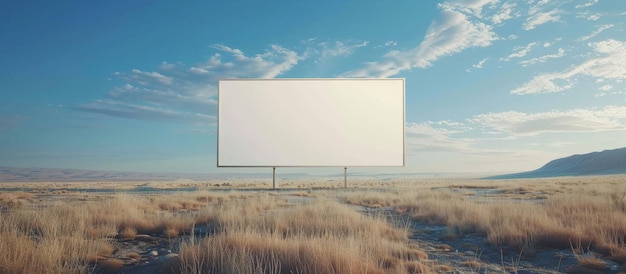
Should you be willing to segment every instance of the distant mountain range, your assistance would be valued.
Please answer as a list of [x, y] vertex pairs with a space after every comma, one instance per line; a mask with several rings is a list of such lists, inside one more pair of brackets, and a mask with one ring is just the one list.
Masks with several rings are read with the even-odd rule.
[[505, 179], [528, 178], [554, 177], [561, 176], [576, 176], [595, 175], [618, 174], [626, 174], [626, 147], [617, 149], [594, 152], [586, 154], [575, 155], [550, 161], [542, 167], [536, 170], [525, 172], [512, 174], [500, 175], [488, 177], [488, 179]]
[[175, 173], [161, 173], [106, 171], [87, 170], [75, 169], [41, 168], [27, 168], [5, 167], [0, 167], [0, 182], [35, 182], [50, 181], [54, 182], [89, 181], [147, 181], [160, 180], [164, 181], [181, 180], [205, 180], [235, 178], [271, 178], [271, 171], [264, 173], [245, 173], [237, 174], [233, 173], [211, 174]]

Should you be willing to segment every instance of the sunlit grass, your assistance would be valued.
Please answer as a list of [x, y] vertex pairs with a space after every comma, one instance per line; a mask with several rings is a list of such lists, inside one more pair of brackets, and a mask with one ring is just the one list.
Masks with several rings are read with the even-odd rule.
[[[155, 194], [94, 194], [65, 190], [61, 193], [42, 190], [0, 192], [0, 250], [12, 250], [0, 254], [0, 273], [88, 273], [98, 269], [114, 271], [126, 265], [139, 262], [142, 258], [139, 253], [120, 255], [115, 242], [132, 240], [145, 234], [166, 239], [186, 237], [180, 247], [180, 256], [167, 267], [175, 273], [238, 273], [242, 272], [287, 273], [421, 273], [448, 271], [451, 267], [428, 261], [428, 255], [408, 238], [408, 230], [380, 215], [370, 216], [356, 210], [355, 205], [394, 211], [415, 221], [448, 226], [447, 238], [458, 238], [470, 233], [481, 235], [492, 245], [509, 247], [525, 253], [548, 248], [566, 249], [580, 248], [621, 264], [626, 263], [626, 178], [618, 176], [489, 181], [473, 180], [449, 180], [382, 182], [371, 180], [355, 183], [359, 188], [343, 191], [316, 188], [317, 181], [308, 185], [308, 189], [288, 192], [217, 192], [209, 190]], [[606, 266], [600, 258], [580, 256], [578, 267], [571, 267], [568, 271], [602, 271]], [[205, 226], [208, 235], [193, 235], [194, 227]], [[467, 262], [467, 267], [481, 268], [477, 264]], [[113, 187], [112, 182], [102, 186]]]
[[410, 268], [413, 273], [429, 273], [430, 269], [419, 262], [428, 256], [414, 245], [408, 245], [407, 231], [390, 225], [385, 219], [366, 217], [346, 206], [330, 200], [322, 200], [312, 204], [294, 207], [280, 211], [259, 214], [246, 208], [254, 204], [232, 206], [228, 205], [220, 210], [223, 214], [218, 217], [219, 230], [200, 242], [191, 242], [182, 246], [180, 255], [183, 271], [194, 273], [379, 273], [408, 273]]
[[[0, 254], [0, 273], [86, 273], [96, 270], [115, 271], [127, 264], [141, 261], [141, 255], [116, 257], [115, 240], [132, 240], [142, 233], [170, 239], [186, 235], [195, 240], [185, 240], [181, 247], [178, 261], [174, 260], [167, 267], [174, 273], [256, 273], [260, 272], [273, 273], [428, 273], [430, 268], [419, 262], [428, 256], [414, 244], [409, 245], [406, 229], [393, 226], [381, 217], [367, 217], [349, 207], [321, 197], [313, 204], [290, 204], [280, 195], [261, 193], [214, 193], [202, 191], [161, 195], [143, 195], [117, 194], [95, 201], [67, 201], [60, 200], [9, 209], [0, 213], [0, 249], [18, 251]], [[194, 226], [207, 226], [212, 228], [207, 235], [197, 236], [192, 234]], [[294, 197], [309, 196], [298, 192]]]
[[[615, 176], [601, 177], [578, 178], [505, 181], [485, 181], [466, 185], [458, 184], [428, 190], [412, 191], [396, 191], [348, 194], [345, 198], [347, 202], [371, 207], [388, 206], [392, 207], [400, 214], [407, 214], [412, 220], [448, 226], [448, 238], [457, 238], [471, 233], [485, 236], [490, 245], [510, 247], [525, 252], [546, 248], [569, 249], [572, 243], [577, 243], [619, 263], [626, 261], [626, 179]], [[527, 195], [527, 200], [519, 197], [530, 192], [534, 195]], [[581, 264], [588, 263], [589, 260], [580, 260]], [[474, 195], [468, 195], [467, 189]]]

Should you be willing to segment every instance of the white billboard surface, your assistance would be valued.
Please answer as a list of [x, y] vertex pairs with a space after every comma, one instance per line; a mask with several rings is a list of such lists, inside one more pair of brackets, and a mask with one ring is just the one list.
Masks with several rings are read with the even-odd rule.
[[278, 167], [339, 166], [343, 167], [362, 166], [404, 166], [404, 105], [404, 79], [349, 79], [330, 78], [326, 79], [219, 79], [218, 90], [218, 167]]

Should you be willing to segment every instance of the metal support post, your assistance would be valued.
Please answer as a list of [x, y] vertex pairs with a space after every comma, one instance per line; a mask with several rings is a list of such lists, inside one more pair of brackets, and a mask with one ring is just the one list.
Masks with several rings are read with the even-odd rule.
[[344, 188], [347, 188], [347, 167], [344, 167]]
[[276, 173], [276, 167], [273, 167], [273, 173], [272, 188], [275, 189], [276, 189], [275, 175]]

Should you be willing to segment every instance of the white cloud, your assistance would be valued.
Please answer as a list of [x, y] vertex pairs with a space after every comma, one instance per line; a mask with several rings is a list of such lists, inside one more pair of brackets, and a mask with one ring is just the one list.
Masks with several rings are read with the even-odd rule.
[[609, 84], [605, 84], [607, 85], [604, 85], [598, 88], [600, 90], [604, 91], [608, 91], [614, 88], [613, 87], [613, 86]]
[[559, 92], [573, 87], [575, 83], [575, 77], [583, 75], [597, 78], [621, 80], [626, 79], [626, 43], [610, 39], [602, 41], [588, 44], [600, 57], [588, 59], [584, 62], [565, 71], [540, 75], [535, 77], [530, 81], [519, 87], [511, 91], [512, 94], [525, 95], [523, 94], [546, 93]]
[[556, 111], [536, 113], [525, 113], [512, 111], [506, 112], [482, 114], [472, 118], [469, 122], [484, 126], [489, 130], [507, 133], [516, 136], [522, 136], [535, 135], [548, 132], [588, 132], [618, 130], [626, 130], [626, 107], [622, 106], [610, 106], [602, 109], [577, 109], [565, 111]]
[[586, 18], [591, 21], [596, 21], [600, 19], [601, 17], [601, 15], [596, 13], [597, 14], [591, 14], [587, 17]]
[[514, 7], [516, 7], [516, 3], [510, 2], [505, 2], [501, 7], [499, 11], [499, 12], [492, 16], [491, 20], [492, 22], [493, 23], [497, 25], [503, 23], [504, 21], [520, 16], [518, 15], [513, 14]]
[[172, 83], [172, 78], [163, 75], [157, 72], [146, 72], [136, 69], [132, 69], [130, 74], [126, 74], [126, 78], [130, 80], [141, 83], [145, 85], [149, 85], [154, 82], [158, 82], [158, 84], [169, 85]]
[[592, 21], [596, 21], [600, 19], [602, 15], [599, 13], [581, 12], [582, 13], [578, 13], [577, 18], [582, 18], [586, 20]]
[[520, 58], [526, 56], [530, 51], [530, 50], [536, 46], [537, 42], [532, 42], [527, 45], [523, 47], [516, 47], [512, 50], [515, 52], [511, 54], [504, 58], [499, 59], [505, 61], [509, 61], [513, 58]]
[[451, 0], [443, 3], [439, 4], [439, 7], [443, 9], [456, 10], [468, 14], [470, 14], [478, 18], [482, 18], [482, 12], [484, 6], [488, 5], [492, 6], [499, 2], [499, 0]]
[[409, 150], [430, 151], [467, 151], [470, 149], [471, 141], [466, 139], [452, 138], [450, 135], [456, 132], [455, 131], [441, 127], [434, 127], [432, 122], [427, 122], [425, 123], [414, 123], [407, 125], [405, 130], [407, 138], [406, 141]]
[[[440, 121], [430, 121], [407, 124], [406, 131], [407, 150], [412, 151], [453, 152], [476, 155], [503, 152], [503, 150], [488, 150], [477, 148], [486, 142], [502, 141], [506, 142], [525, 137], [535, 136], [546, 133], [577, 133], [611, 131], [626, 131], [626, 106], [608, 106], [603, 108], [587, 109], [576, 109], [561, 111], [554, 111], [531, 113], [512, 111], [480, 114], [466, 119], [464, 123], [446, 120]], [[475, 136], [470, 138], [460, 136]]]
[[317, 37], [312, 37], [314, 38], [310, 38], [303, 40], [300, 41], [301, 44], [308, 45], [314, 43], [317, 39]]
[[94, 113], [97, 113], [109, 116], [148, 121], [159, 121], [185, 123], [203, 126], [214, 125], [216, 121], [216, 117], [212, 115], [175, 110], [170, 108], [146, 105], [133, 104], [131, 103], [112, 100], [97, 100], [94, 102], [74, 107], [73, 108], [77, 110]]
[[483, 23], [471, 21], [468, 17], [458, 12], [449, 10], [443, 12], [443, 22], [432, 24], [427, 31], [424, 41], [419, 46], [416, 50], [415, 64], [419, 67], [426, 67], [431, 66], [434, 61], [441, 57], [457, 53], [465, 49], [473, 47], [485, 47], [490, 45], [497, 39], [497, 35], [493, 32], [491, 27]]
[[219, 54], [214, 55], [209, 62], [199, 66], [199, 68], [210, 71], [214, 71], [220, 74], [220, 77], [248, 77], [273, 78], [289, 70], [303, 58], [295, 52], [277, 45], [270, 45], [271, 48], [264, 53], [251, 56], [246, 56], [240, 49], [233, 49], [225, 45], [217, 44], [215, 48], [224, 52], [231, 53], [234, 59], [229, 62], [223, 62]]
[[528, 60], [518, 62], [524, 66], [531, 65], [533, 65], [537, 63], [545, 63], [547, 60], [552, 59], [560, 58], [564, 56], [565, 56], [565, 50], [561, 48], [559, 48], [557, 53], [545, 55], [540, 57], [533, 58]]
[[546, 42], [542, 45], [546, 48], [547, 48], [553, 45], [553, 43], [547, 42]]
[[[431, 66], [433, 62], [442, 57], [458, 53], [468, 48], [477, 47], [485, 47], [490, 45], [498, 38], [491, 26], [485, 24], [477, 21], [473, 21], [466, 15], [459, 11], [453, 9], [452, 7], [443, 5], [441, 20], [432, 23], [428, 29], [423, 41], [418, 47], [407, 51], [391, 51], [384, 55], [381, 61], [366, 63], [364, 68], [346, 72], [341, 76], [352, 77], [387, 77], [395, 75], [404, 70], [408, 70], [414, 67], [424, 68]], [[488, 3], [491, 1], [477, 1], [481, 3]]]
[[376, 46], [375, 47], [375, 48], [390, 47], [397, 46], [398, 42], [394, 40], [387, 40], [389, 41], [385, 41], [383, 44]]
[[598, 0], [592, 0], [588, 2], [583, 4], [579, 4], [574, 7], [576, 8], [583, 8], [592, 6], [598, 3]]
[[594, 31], [590, 34], [586, 36], [581, 37], [579, 40], [580, 41], [586, 41], [596, 36], [604, 31], [613, 27], [615, 26], [612, 24], [604, 24], [606, 25], [601, 25]]
[[537, 12], [531, 15], [527, 18], [525, 23], [523, 25], [523, 29], [526, 30], [531, 30], [536, 28], [537, 26], [551, 22], [558, 22], [560, 19], [560, 15], [557, 15], [563, 12], [557, 9], [555, 9], [547, 12]]
[[[530, 113], [511, 111], [476, 115], [462, 122], [444, 120], [407, 124], [406, 133], [407, 155], [423, 155], [428, 152], [428, 162], [437, 161], [438, 155], [448, 155], [445, 159], [446, 163], [460, 160], [472, 162], [491, 162], [501, 165], [505, 162], [515, 162], [514, 168], [520, 168], [519, 164], [533, 162], [530, 166], [543, 164], [542, 162], [556, 158], [545, 148], [554, 147], [566, 147], [578, 144], [568, 141], [563, 141], [559, 136], [567, 133], [572, 134], [594, 132], [613, 132], [618, 135], [626, 131], [626, 106], [609, 106], [602, 108], [578, 109]], [[541, 146], [536, 150], [529, 150], [516, 148], [520, 141], [528, 140], [532, 142], [542, 142], [529, 145]], [[559, 133], [546, 136], [539, 136], [548, 133]], [[539, 155], [544, 158], [538, 160]]]
[[368, 45], [368, 41], [353, 42], [349, 42], [345, 43], [340, 41], [336, 41], [335, 43], [329, 43], [325, 42], [317, 44], [322, 47], [320, 54], [323, 57], [329, 56], [333, 57], [346, 56], [351, 55], [358, 48], [364, 47]]
[[472, 67], [480, 69], [481, 67], [482, 69], [484, 65], [490, 58], [488, 57], [486, 58], [485, 58], [480, 61], [476, 64], [472, 65]]
[[216, 113], [216, 85], [219, 78], [239, 78], [243, 77], [260, 78], [273, 78], [288, 71], [304, 58], [295, 52], [277, 45], [272, 45], [265, 52], [248, 56], [241, 50], [219, 44], [212, 46], [219, 52], [210, 57], [209, 60], [189, 66], [162, 62], [156, 71], [148, 72], [138, 69], [134, 69], [127, 73], [116, 72], [113, 76], [125, 82], [119, 86], [112, 89], [107, 95], [107, 99], [102, 99], [73, 107], [77, 110], [117, 117], [142, 120], [173, 122], [178, 122], [207, 125], [213, 123]]
[[[406, 143], [407, 157], [418, 156], [410, 161], [422, 168], [432, 164], [441, 170], [441, 166], [452, 167], [454, 171], [483, 172], [493, 172], [494, 170], [515, 171], [534, 168], [555, 157], [543, 150], [534, 150], [511, 148], [507, 146], [500, 147], [492, 145], [487, 148], [483, 147], [485, 142], [492, 143], [496, 141], [506, 142], [512, 139], [496, 138], [491, 137], [475, 139], [467, 138], [460, 138], [455, 135], [459, 132], [452, 128], [464, 127], [461, 123], [445, 121], [429, 122], [406, 125]], [[477, 161], [481, 163], [480, 167], [476, 166]], [[440, 158], [443, 154], [445, 157]]]

